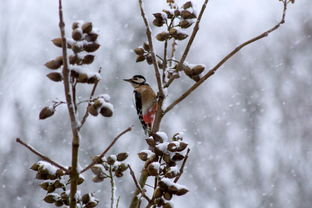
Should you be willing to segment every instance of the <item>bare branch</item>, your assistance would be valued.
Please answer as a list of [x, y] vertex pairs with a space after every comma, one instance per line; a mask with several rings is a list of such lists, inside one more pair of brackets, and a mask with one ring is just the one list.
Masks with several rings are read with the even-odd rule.
[[[96, 157], [99, 159], [104, 157], [105, 155], [110, 149], [117, 141], [121, 136], [128, 132], [132, 130], [132, 127], [129, 127], [123, 131], [118, 135], [114, 138], [110, 145], [98, 156]], [[82, 173], [86, 171], [96, 164], [97, 163], [97, 159], [95, 159], [95, 160], [82, 170], [79, 172]]]
[[[89, 114], [88, 112], [88, 108], [91, 104], [90, 105], [90, 101], [89, 102], [84, 115], [80, 123], [80, 127], [79, 125], [78, 130], [80, 130], [86, 121]], [[90, 100], [91, 100], [95, 93], [95, 91], [99, 82], [100, 81], [96, 81], [94, 84], [94, 85], [91, 92], [89, 100]], [[98, 72], [99, 74], [101, 71], [101, 67]]]
[[188, 148], [185, 156], [181, 166], [179, 172], [178, 176], [175, 178], [174, 183], [178, 182], [178, 181], [183, 173], [184, 169], [184, 167], [188, 158], [188, 157], [190, 150], [189, 148]]
[[[209, 0], [205, 0], [205, 1], [202, 6], [201, 10], [197, 19], [195, 25], [193, 29], [193, 31], [187, 44], [182, 56], [176, 69], [178, 72], [181, 67], [182, 67], [185, 60], [186, 60], [187, 56], [195, 38], [197, 33], [199, 29], [199, 24], [200, 22], [207, 5], [207, 4]], [[166, 88], [170, 86], [170, 84], [174, 81], [175, 77], [176, 76], [172, 76], [164, 87]]]
[[27, 148], [32, 152], [38, 156], [43, 159], [43, 160], [48, 162], [56, 167], [57, 167], [63, 170], [67, 173], [69, 172], [68, 169], [56, 162], [52, 160], [48, 157], [44, 155], [26, 143], [19, 138], [16, 138], [16, 142], [19, 143]]
[[199, 86], [206, 80], [211, 76], [228, 60], [239, 51], [244, 47], [258, 40], [268, 36], [270, 33], [278, 29], [282, 23], [283, 24], [285, 22], [285, 18], [287, 7], [287, 1], [285, 0], [283, 1], [284, 5], [282, 17], [278, 24], [275, 25], [275, 26], [261, 34], [241, 44], [228, 54], [218, 63], [211, 69], [197, 82], [191, 87], [186, 91], [178, 98], [164, 110], [164, 115], [168, 112], [174, 107], [188, 96]]
[[130, 173], [137, 188], [145, 199], [150, 203], [151, 201], [151, 199], [146, 195], [144, 190], [142, 189], [135, 176], [134, 172], [131, 167], [132, 166], [128, 165], [130, 172]]

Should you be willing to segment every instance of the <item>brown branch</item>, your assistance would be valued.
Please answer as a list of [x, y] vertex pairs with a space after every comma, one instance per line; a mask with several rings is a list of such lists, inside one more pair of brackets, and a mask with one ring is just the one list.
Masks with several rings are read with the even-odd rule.
[[[80, 130], [86, 121], [89, 114], [88, 112], [88, 108], [91, 104], [90, 105], [90, 100], [91, 100], [95, 93], [95, 91], [99, 82], [100, 81], [96, 81], [94, 84], [94, 85], [90, 94], [89, 102], [83, 117], [80, 123], [80, 127], [79, 125], [78, 130]], [[101, 71], [101, 67], [98, 72], [99, 74]]]
[[63, 64], [63, 68], [62, 72], [63, 76], [64, 90], [65, 95], [70, 119], [73, 138], [72, 139], [72, 158], [70, 176], [70, 208], [76, 208], [77, 200], [75, 196], [77, 191], [78, 179], [79, 178], [78, 173], [78, 155], [79, 143], [80, 137], [78, 127], [78, 121], [76, 116], [74, 107], [73, 102], [73, 98], [71, 93], [70, 77], [69, 75], [70, 71], [68, 67], [67, 46], [67, 42], [65, 36], [65, 24], [63, 18], [62, 4], [62, 0], [59, 0], [59, 27], [62, 40], [62, 48]]
[[218, 63], [211, 69], [197, 82], [186, 91], [178, 98], [172, 103], [164, 110], [164, 115], [168, 112], [188, 96], [198, 87], [206, 80], [211, 76], [228, 60], [239, 51], [244, 47], [258, 40], [268, 36], [270, 33], [278, 29], [282, 23], [283, 24], [285, 22], [285, 18], [287, 7], [287, 1], [285, 0], [283, 1], [284, 5], [282, 17], [278, 24], [275, 25], [275, 26], [261, 34], [243, 43], [238, 46], [227, 55]]
[[63, 166], [52, 160], [48, 157], [44, 155], [35, 149], [31, 146], [26, 143], [19, 138], [16, 138], [16, 142], [19, 143], [27, 148], [36, 155], [43, 159], [43, 160], [48, 162], [56, 167], [57, 167], [63, 170], [67, 173], [68, 173], [68, 169]]
[[[186, 60], [187, 56], [195, 38], [197, 33], [199, 29], [199, 25], [206, 7], [209, 0], [205, 0], [205, 1], [202, 6], [201, 10], [197, 19], [195, 25], [193, 29], [193, 31], [188, 42], [181, 58], [178, 65], [177, 66], [176, 70], [179, 71], [183, 65], [184, 61]], [[169, 87], [172, 82], [173, 82], [176, 77], [174, 76], [172, 76], [168, 81], [166, 85], [163, 87], [165, 88]]]
[[184, 169], [184, 167], [188, 158], [188, 157], [190, 150], [189, 148], [188, 148], [185, 156], [181, 166], [179, 172], [178, 176], [175, 178], [174, 183], [178, 182], [178, 181], [183, 173]]
[[80, 174], [86, 171], [96, 164], [97, 164], [98, 160], [99, 159], [103, 158], [105, 155], [110, 149], [117, 141], [121, 136], [128, 132], [132, 130], [132, 127], [129, 127], [123, 131], [118, 135], [114, 138], [110, 145], [98, 156], [97, 155], [97, 159], [94, 159], [92, 163], [91, 163], [86, 167], [82, 170], [81, 169]]
[[134, 172], [131, 167], [132, 166], [128, 165], [130, 172], [130, 173], [137, 188], [145, 199], [146, 199], [150, 204], [151, 200], [145, 193], [145, 192], [140, 185], [137, 180], [135, 176]]

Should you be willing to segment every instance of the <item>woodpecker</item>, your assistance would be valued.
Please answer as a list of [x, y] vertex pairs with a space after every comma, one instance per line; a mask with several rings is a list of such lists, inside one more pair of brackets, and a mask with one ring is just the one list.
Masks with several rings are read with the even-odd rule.
[[153, 90], [146, 81], [145, 77], [141, 75], [134, 75], [132, 78], [128, 79], [124, 79], [124, 81], [129, 82], [134, 88], [134, 94], [135, 104], [138, 116], [141, 123], [146, 134], [149, 135], [154, 120], [155, 114], [157, 110], [157, 101], [155, 92]]

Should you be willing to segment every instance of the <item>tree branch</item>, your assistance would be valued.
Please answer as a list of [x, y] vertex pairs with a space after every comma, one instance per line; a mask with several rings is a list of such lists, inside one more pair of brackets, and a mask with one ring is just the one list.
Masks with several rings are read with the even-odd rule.
[[197, 82], [186, 91], [178, 98], [172, 103], [164, 110], [164, 115], [168, 112], [188, 96], [199, 86], [206, 80], [211, 76], [228, 60], [239, 51], [244, 47], [258, 40], [268, 36], [270, 33], [278, 29], [285, 21], [286, 12], [287, 8], [287, 1], [285, 0], [283, 2], [284, 5], [282, 17], [278, 24], [277, 24], [270, 29], [259, 35], [245, 42], [238, 46], [227, 55], [218, 63], [211, 69]]
[[145, 194], [145, 192], [141, 187], [136, 178], [133, 170], [132, 169], [130, 165], [128, 165], [130, 172], [130, 173], [137, 188], [145, 199], [149, 202], [152, 200]]
[[63, 170], [68, 174], [68, 169], [56, 162], [52, 160], [48, 157], [44, 155], [26, 143], [19, 138], [16, 138], [16, 142], [19, 143], [27, 148], [36, 155], [43, 159], [44, 160], [48, 162], [56, 167], [57, 167]]
[[99, 159], [103, 158], [105, 155], [110, 149], [117, 141], [121, 136], [128, 132], [132, 130], [132, 127], [129, 127], [123, 131], [118, 135], [114, 138], [110, 145], [98, 156], [97, 155], [97, 159], [95, 159], [94, 159], [92, 163], [91, 163], [86, 167], [82, 170], [81, 169], [80, 174], [86, 171], [99, 162], [96, 160]]
[[79, 178], [77, 169], [78, 165], [78, 153], [80, 136], [79, 134], [77, 118], [75, 112], [72, 95], [70, 81], [70, 71], [68, 67], [67, 46], [67, 42], [65, 36], [65, 24], [63, 18], [62, 4], [62, 0], [59, 0], [59, 27], [62, 40], [62, 48], [63, 64], [63, 68], [62, 72], [63, 76], [64, 89], [67, 105], [68, 110], [70, 119], [73, 138], [72, 139], [72, 159], [70, 177], [71, 184], [70, 187], [70, 208], [76, 208], [77, 200], [75, 196], [77, 191], [78, 178]]
[[[193, 31], [188, 42], [181, 58], [178, 65], [177, 66], [176, 70], [179, 71], [183, 65], [184, 61], [186, 60], [187, 56], [195, 38], [197, 33], [199, 29], [199, 24], [200, 22], [207, 5], [207, 4], [209, 0], [205, 0], [205, 1], [202, 6], [201, 10], [197, 19], [195, 25], [193, 29]], [[168, 88], [172, 82], [173, 82], [176, 77], [174, 76], [172, 76], [164, 87], [164, 88]]]
[[179, 172], [178, 176], [175, 178], [174, 183], [177, 183], [183, 173], [184, 169], [184, 167], [188, 158], [188, 157], [190, 150], [189, 148], [188, 148], [185, 156], [181, 166]]

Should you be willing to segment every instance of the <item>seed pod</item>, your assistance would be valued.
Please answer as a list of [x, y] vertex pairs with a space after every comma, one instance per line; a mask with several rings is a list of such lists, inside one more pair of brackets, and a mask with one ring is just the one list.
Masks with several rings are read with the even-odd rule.
[[105, 105], [101, 108], [100, 112], [102, 116], [107, 117], [112, 117], [113, 113], [112, 109], [109, 107]]
[[171, 27], [169, 31], [170, 35], [174, 35], [177, 34], [177, 29], [173, 27], [172, 29]]
[[162, 19], [157, 18], [153, 20], [153, 24], [158, 27], [160, 27], [164, 25], [164, 20]]
[[100, 79], [98, 75], [95, 74], [90, 77], [88, 79], [87, 83], [89, 84], [93, 84], [97, 83]]
[[194, 81], [198, 82], [200, 79], [199, 75], [195, 75], [191, 77]]
[[176, 194], [176, 193], [178, 190], [177, 186], [174, 184], [170, 185], [168, 188], [168, 192], [172, 194]]
[[123, 161], [127, 159], [128, 155], [128, 153], [127, 152], [124, 152], [117, 154], [117, 161]]
[[188, 145], [188, 144], [184, 142], [180, 142], [178, 147], [177, 150], [178, 152], [179, 150], [179, 152], [184, 150]]
[[173, 161], [179, 161], [185, 158], [184, 157], [183, 155], [179, 153], [175, 153], [172, 158]]
[[51, 80], [55, 82], [59, 82], [63, 80], [63, 77], [61, 73], [57, 72], [54, 72], [47, 74], [47, 77]]
[[174, 15], [177, 16], [175, 17], [180, 16], [180, 10], [176, 9], [174, 12]]
[[93, 43], [85, 44], [83, 45], [83, 49], [87, 52], [94, 52], [101, 46], [97, 43], [95, 42], [91, 42]]
[[65, 174], [65, 172], [61, 169], [57, 169], [56, 174], [57, 177], [64, 176]]
[[85, 208], [93, 208], [97, 206], [98, 202], [96, 201], [92, 201], [88, 202], [85, 206]]
[[54, 183], [54, 187], [57, 188], [62, 188], [66, 186], [64, 184], [59, 181], [61, 180], [56, 180]]
[[99, 108], [97, 108], [93, 105], [89, 105], [87, 109], [89, 111], [87, 112], [94, 116], [97, 116], [99, 114], [98, 109]]
[[79, 45], [78, 46], [75, 42], [74, 45], [73, 43], [71, 47], [74, 53], [78, 53], [82, 51], [83, 49], [83, 47]]
[[162, 32], [156, 35], [156, 39], [160, 41], [164, 41], [170, 38], [170, 34], [166, 32]]
[[191, 77], [193, 74], [193, 72], [189, 66], [185, 66], [185, 65], [182, 67], [186, 75]]
[[95, 56], [93, 55], [88, 55], [84, 56], [84, 57], [82, 61], [83, 64], [91, 64], [94, 60]]
[[80, 175], [79, 174], [78, 183], [77, 181], [78, 185], [79, 185], [83, 183], [84, 182], [84, 178]]
[[87, 204], [89, 202], [91, 197], [90, 198], [90, 193], [86, 193], [88, 194], [84, 194], [82, 197], [82, 200], [83, 204]]
[[62, 47], [62, 38], [54, 38], [56, 39], [52, 39], [52, 43], [56, 46], [58, 47]]
[[193, 22], [186, 20], [182, 20], [179, 22], [179, 26], [182, 28], [189, 28], [193, 23]]
[[163, 206], [163, 208], [173, 208], [173, 206], [170, 202], [166, 202]]
[[81, 27], [81, 28], [84, 34], [85, 33], [90, 33], [92, 30], [92, 23], [91, 22], [88, 22], [84, 23]]
[[116, 172], [115, 170], [115, 176], [119, 178], [123, 176], [123, 173], [122, 172], [117, 170]]
[[193, 2], [189, 1], [185, 3], [184, 3], [182, 7], [183, 9], [187, 9], [193, 7], [192, 3]]
[[59, 201], [55, 201], [54, 205], [58, 207], [64, 206], [62, 205], [64, 204], [62, 200], [57, 200]]
[[54, 203], [55, 201], [55, 194], [47, 194], [44, 199], [45, 202], [50, 203]]
[[85, 73], [79, 73], [79, 75], [77, 79], [77, 82], [82, 83], [87, 83], [89, 78], [87, 74]]
[[143, 161], [147, 161], [148, 157], [148, 154], [145, 152], [139, 152], [138, 154], [139, 158]]
[[114, 155], [110, 155], [109, 157], [108, 155], [107, 162], [109, 165], [113, 165], [114, 164], [116, 160], [116, 156]]
[[88, 33], [85, 37], [85, 40], [89, 42], [93, 42], [97, 40], [98, 36], [98, 34], [94, 32], [92, 32]]
[[171, 11], [167, 10], [163, 10], [163, 11], [167, 16], [168, 19], [171, 19], [175, 16], [174, 15]]
[[167, 149], [172, 152], [175, 152], [177, 148], [177, 145], [176, 144], [172, 142], [173, 143], [169, 143], [167, 146]]
[[162, 198], [156, 198], [154, 201], [154, 202], [157, 206], [158, 207], [162, 207], [162, 206], [164, 203], [164, 199]]
[[42, 174], [38, 172], [36, 175], [36, 179], [41, 180], [47, 180], [48, 179], [47, 174]]
[[150, 164], [149, 164], [147, 168], [147, 170], [149, 174], [149, 175], [153, 176], [157, 176], [159, 173], [159, 167], [157, 164], [156, 166], [154, 162]]
[[163, 159], [166, 163], [170, 163], [171, 161], [170, 155], [165, 154], [163, 155]]
[[52, 116], [54, 114], [55, 110], [53, 107], [45, 106], [47, 107], [44, 107], [41, 111], [39, 115], [39, 119], [40, 119], [42, 120]]
[[189, 190], [183, 187], [183, 188], [178, 189], [175, 194], [179, 196], [186, 194]]
[[202, 65], [196, 65], [196, 66], [192, 68], [193, 74], [194, 75], [198, 75], [204, 71], [205, 67]]
[[96, 176], [95, 175], [92, 179], [93, 182], [97, 183], [101, 182], [106, 178], [99, 175]]
[[172, 194], [167, 192], [164, 192], [163, 197], [164, 195], [164, 199], [169, 200], [173, 199], [172, 198]]
[[144, 42], [143, 45], [144, 50], [149, 51], [150, 51], [150, 47], [148, 43]]
[[53, 180], [54, 180], [58, 177], [54, 174], [48, 174], [48, 179]]
[[122, 172], [123, 172], [128, 169], [128, 168], [127, 164], [123, 163], [122, 163], [118, 166], [117, 171]]
[[145, 60], [145, 57], [143, 55], [139, 55], [138, 57], [137, 55], [136, 62], [141, 62]]
[[78, 22], [74, 22], [72, 25], [72, 30], [73, 30], [79, 27], [80, 24]]
[[78, 29], [74, 29], [72, 32], [72, 38], [76, 41], [80, 41], [81, 40], [83, 35], [81, 30], [77, 28]]
[[152, 138], [148, 138], [146, 139], [145, 139], [148, 145], [152, 146], [153, 148], [156, 144], [156, 143], [154, 139]]
[[49, 184], [47, 190], [48, 193], [50, 193], [54, 192], [56, 188], [55, 188], [53, 184]]
[[75, 55], [70, 55], [69, 58], [69, 63], [73, 65], [77, 63], [78, 57]]
[[161, 191], [163, 191], [163, 192], [168, 190], [168, 185], [163, 181], [161, 179], [158, 183], [158, 185]]
[[144, 53], [144, 49], [142, 48], [135, 48], [134, 51], [137, 55], [143, 55]]
[[50, 184], [49, 182], [44, 182], [40, 184], [40, 187], [45, 190], [47, 190]]
[[177, 40], [183, 40], [187, 38], [189, 36], [185, 33], [180, 32], [172, 36]]
[[151, 55], [147, 55], [146, 58], [146, 60], [149, 65], [153, 64], [153, 60]]
[[38, 171], [39, 165], [38, 163], [35, 163], [29, 168], [35, 171]]
[[101, 165], [97, 164], [91, 167], [91, 171], [96, 175], [100, 175], [103, 174], [103, 169]]
[[57, 69], [62, 66], [63, 62], [63, 57], [61, 56], [58, 57], [53, 60], [49, 61], [45, 64], [46, 67], [53, 70]]
[[196, 15], [193, 13], [187, 10], [182, 10], [181, 13], [181, 17], [184, 19], [191, 19], [196, 18]]

